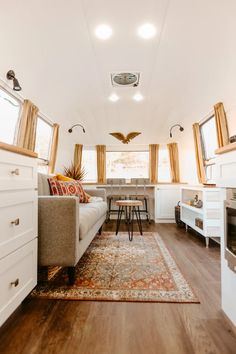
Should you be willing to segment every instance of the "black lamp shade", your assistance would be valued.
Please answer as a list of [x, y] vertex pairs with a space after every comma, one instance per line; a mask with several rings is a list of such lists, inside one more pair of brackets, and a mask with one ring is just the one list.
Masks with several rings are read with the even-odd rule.
[[15, 78], [13, 78], [13, 90], [16, 91], [21, 91], [22, 88], [21, 87], [19, 84], [18, 80]]

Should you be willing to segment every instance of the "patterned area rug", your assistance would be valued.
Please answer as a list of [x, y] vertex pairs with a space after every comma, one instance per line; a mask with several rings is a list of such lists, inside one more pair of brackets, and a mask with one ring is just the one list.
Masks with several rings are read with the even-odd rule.
[[61, 269], [50, 281], [39, 284], [30, 296], [50, 299], [116, 301], [151, 302], [194, 303], [199, 303], [199, 302], [170, 254], [161, 238], [157, 233], [147, 232], [142, 236], [135, 232], [133, 242], [129, 242], [127, 233], [121, 233], [117, 236], [113, 233], [109, 232], [105, 232], [100, 236], [96, 236], [87, 251], [78, 263], [76, 277], [76, 283], [72, 286], [68, 285], [67, 273], [65, 269]]

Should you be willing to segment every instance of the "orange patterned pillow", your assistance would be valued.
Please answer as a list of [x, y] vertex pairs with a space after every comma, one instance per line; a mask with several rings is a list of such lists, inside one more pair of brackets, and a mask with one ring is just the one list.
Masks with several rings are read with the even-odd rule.
[[71, 181], [59, 181], [54, 178], [50, 178], [48, 179], [51, 195], [62, 196], [76, 196], [80, 198], [80, 202], [83, 203], [88, 203], [89, 199], [86, 194], [80, 182], [75, 180]]

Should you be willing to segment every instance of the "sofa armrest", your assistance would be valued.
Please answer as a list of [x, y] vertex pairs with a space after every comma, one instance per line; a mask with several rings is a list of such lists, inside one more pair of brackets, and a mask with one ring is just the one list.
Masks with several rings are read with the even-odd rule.
[[105, 202], [106, 200], [106, 190], [101, 188], [94, 188], [88, 189], [90, 188], [84, 188], [84, 189], [90, 196], [95, 197], [102, 197]]
[[38, 198], [39, 218], [39, 264], [47, 266], [51, 265], [70, 266], [76, 265], [77, 261], [79, 238], [79, 198], [71, 196], [66, 197], [60, 196], [42, 196]]

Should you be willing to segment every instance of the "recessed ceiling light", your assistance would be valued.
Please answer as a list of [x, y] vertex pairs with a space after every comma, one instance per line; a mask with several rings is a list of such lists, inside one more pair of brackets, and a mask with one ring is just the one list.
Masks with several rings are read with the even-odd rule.
[[136, 93], [133, 97], [134, 100], [138, 102], [143, 100], [143, 96], [139, 93]]
[[115, 94], [111, 94], [109, 97], [109, 100], [113, 102], [115, 102], [119, 100], [119, 96], [118, 95], [114, 93]]
[[156, 34], [156, 29], [154, 25], [150, 23], [148, 23], [141, 25], [138, 29], [138, 34], [141, 38], [145, 39], [149, 39], [155, 36]]
[[97, 26], [95, 30], [95, 34], [97, 37], [98, 38], [102, 40], [106, 40], [110, 38], [112, 35], [112, 28], [108, 25], [104, 24], [100, 24], [102, 25]]

